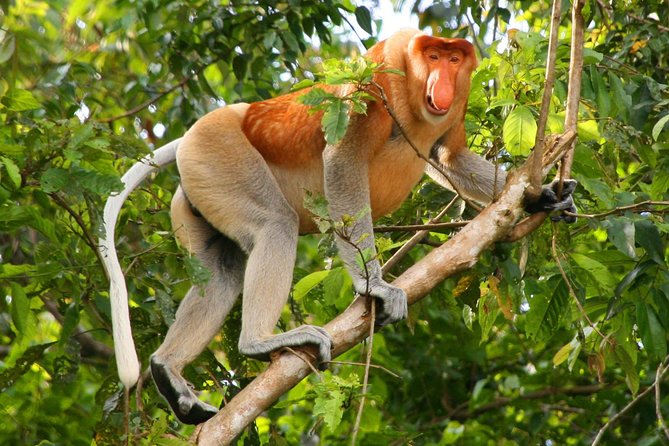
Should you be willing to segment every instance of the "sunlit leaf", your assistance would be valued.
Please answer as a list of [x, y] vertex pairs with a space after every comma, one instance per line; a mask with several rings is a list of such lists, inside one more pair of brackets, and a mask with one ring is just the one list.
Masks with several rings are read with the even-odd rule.
[[36, 109], [40, 107], [40, 103], [36, 100], [30, 91], [19, 89], [12, 89], [0, 101], [8, 110], [18, 112]]
[[515, 156], [527, 156], [534, 145], [537, 130], [537, 126], [533, 115], [530, 109], [525, 106], [516, 106], [507, 117], [504, 123], [503, 130], [503, 137], [506, 150], [511, 154]]

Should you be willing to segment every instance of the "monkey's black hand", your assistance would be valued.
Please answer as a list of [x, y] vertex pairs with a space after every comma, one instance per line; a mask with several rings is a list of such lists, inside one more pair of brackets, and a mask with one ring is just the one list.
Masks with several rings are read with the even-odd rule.
[[549, 184], [543, 186], [540, 197], [536, 201], [525, 203], [525, 210], [530, 213], [561, 211], [559, 214], [552, 215], [551, 218], [554, 222], [562, 220], [568, 223], [574, 223], [577, 217], [567, 215], [562, 211], [566, 211], [572, 213], [576, 213], [577, 209], [574, 203], [572, 194], [578, 184], [576, 180], [570, 179], [565, 179], [563, 183], [561, 198], [559, 200], [557, 194], [559, 186], [559, 180], [555, 180]]

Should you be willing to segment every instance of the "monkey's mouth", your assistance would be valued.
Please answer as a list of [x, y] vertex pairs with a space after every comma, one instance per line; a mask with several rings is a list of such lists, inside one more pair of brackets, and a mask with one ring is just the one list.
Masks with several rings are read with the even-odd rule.
[[426, 96], [426, 100], [427, 110], [432, 114], [438, 115], [442, 115], [446, 114], [449, 110], [448, 108], [443, 109], [438, 107], [435, 103], [431, 94], [427, 94]]

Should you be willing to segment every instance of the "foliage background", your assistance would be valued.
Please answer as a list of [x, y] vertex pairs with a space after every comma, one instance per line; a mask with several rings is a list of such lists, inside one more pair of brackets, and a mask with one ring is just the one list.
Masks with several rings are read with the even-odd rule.
[[[0, 313], [0, 443], [5, 444], [117, 444], [126, 438], [123, 397], [112, 357], [107, 282], [95, 251], [103, 199], [119, 187], [119, 175], [151, 149], [181, 135], [201, 115], [225, 103], [256, 100], [287, 92], [295, 81], [313, 77], [322, 58], [358, 55], [382, 26], [372, 2], [357, 5], [347, 1], [231, 1], [129, 0], [80, 1], [1, 0], [0, 5]], [[574, 176], [581, 183], [576, 196], [582, 217], [572, 226], [548, 223], [520, 243], [499, 245], [472, 270], [448, 280], [411, 311], [410, 321], [375, 334], [373, 362], [398, 375], [372, 369], [370, 399], [363, 412], [359, 444], [589, 444], [608, 419], [622, 415], [603, 435], [604, 444], [669, 444], [663, 415], [669, 412], [666, 379], [655, 380], [666, 370], [669, 323], [669, 271], [667, 267], [669, 156], [669, 4], [659, 1], [589, 2], [586, 6], [587, 43]], [[541, 1], [479, 2], [464, 0], [450, 3], [400, 2], [395, 6], [418, 16], [421, 26], [441, 35], [466, 37], [476, 43], [482, 57], [472, 85], [467, 125], [472, 149], [494, 159], [508, 170], [530, 151], [543, 83], [550, 4]], [[167, 169], [131, 197], [122, 214], [118, 245], [127, 274], [134, 334], [142, 363], [159, 344], [189, 284], [206, 280], [208, 274], [176, 247], [169, 224], [168, 205], [178, 180], [174, 168]], [[360, 396], [361, 366], [335, 363], [321, 381], [313, 377], [302, 382], [246, 432], [243, 444], [348, 443]], [[280, 325], [283, 329], [307, 320], [322, 324], [346, 307], [351, 298], [350, 281], [339, 267], [327, 236], [301, 238], [294, 292]], [[215, 405], [232, 395], [264, 366], [240, 356], [235, 348], [239, 322], [235, 312], [209, 350], [186, 370], [187, 378]], [[148, 380], [130, 404], [128, 440], [135, 444], [181, 444], [193, 430], [177, 423]], [[453, 197], [426, 179], [400, 210], [380, 223], [423, 223]], [[550, 132], [560, 132], [566, 92], [570, 20], [562, 20], [556, 84], [549, 120]], [[397, 274], [450, 234], [435, 232], [392, 272]], [[385, 258], [411, 233], [399, 231], [378, 238]], [[467, 219], [475, 211], [459, 206], [449, 217]], [[351, 362], [362, 361], [361, 347], [339, 359]], [[621, 409], [632, 400], [637, 402], [628, 412]]]

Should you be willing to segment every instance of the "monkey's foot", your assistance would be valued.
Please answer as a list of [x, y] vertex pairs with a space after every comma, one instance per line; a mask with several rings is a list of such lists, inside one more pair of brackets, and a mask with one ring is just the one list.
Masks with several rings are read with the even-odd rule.
[[173, 372], [168, 365], [159, 358], [152, 356], [150, 361], [152, 377], [160, 393], [167, 401], [177, 418], [183, 423], [196, 425], [206, 421], [215, 415], [219, 410], [215, 407], [199, 400], [192, 390], [185, 379], [178, 374]]
[[270, 353], [285, 347], [297, 347], [307, 345], [315, 345], [318, 349], [319, 369], [323, 370], [327, 369], [327, 364], [331, 359], [332, 340], [326, 330], [322, 327], [310, 325], [302, 325], [292, 330], [263, 339], [244, 340], [243, 332], [239, 342], [239, 351], [243, 354], [252, 358], [262, 360], [269, 360]]
[[[560, 181], [556, 179], [549, 184], [543, 186], [541, 194], [537, 201], [526, 204], [525, 208], [528, 212], [532, 213], [544, 211], [548, 212], [561, 211], [565, 211], [576, 214], [577, 210], [572, 195], [577, 185], [577, 181], [572, 179], [564, 179], [562, 187], [561, 198], [558, 198], [558, 194]], [[554, 221], [563, 220], [568, 223], [572, 223], [576, 221], [576, 217], [562, 213], [550, 217]]]
[[376, 299], [377, 305], [376, 309], [375, 326], [380, 327], [399, 321], [406, 318], [408, 314], [408, 308], [407, 295], [403, 289], [393, 286], [381, 279], [371, 280], [368, 286], [366, 281], [360, 280], [360, 283], [354, 283], [355, 290], [360, 294], [367, 294]]

